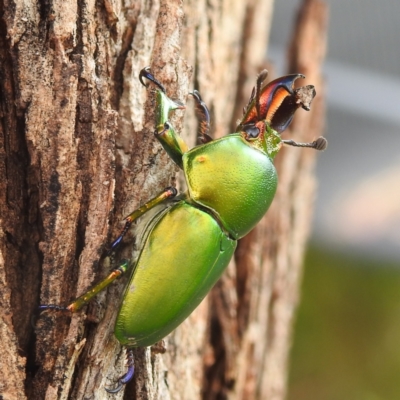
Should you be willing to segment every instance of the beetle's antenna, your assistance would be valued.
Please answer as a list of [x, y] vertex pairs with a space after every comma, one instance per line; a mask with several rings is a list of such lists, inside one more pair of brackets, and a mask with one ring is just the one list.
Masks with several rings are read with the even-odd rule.
[[148, 86], [144, 83], [143, 78], [145, 78], [152, 82], [154, 84], [164, 93], [166, 93], [166, 90], [164, 86], [151, 74], [149, 65], [140, 71], [139, 75], [139, 79], [143, 86], [147, 87]]
[[305, 147], [312, 148], [319, 151], [324, 151], [327, 147], [328, 143], [326, 139], [326, 138], [322, 137], [322, 136], [320, 137], [314, 141], [309, 143], [299, 143], [292, 140], [281, 140], [284, 144], [296, 147]]

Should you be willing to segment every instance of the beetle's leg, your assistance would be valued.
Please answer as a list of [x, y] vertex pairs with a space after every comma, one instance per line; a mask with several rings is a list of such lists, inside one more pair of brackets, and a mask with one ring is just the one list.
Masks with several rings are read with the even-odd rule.
[[157, 89], [156, 94], [156, 124], [155, 135], [165, 150], [175, 163], [182, 169], [182, 156], [188, 149], [188, 147], [182, 139], [175, 131], [169, 120], [170, 112], [179, 109], [185, 109], [185, 106], [179, 101], [170, 99], [167, 95], [164, 87], [151, 73], [148, 66], [140, 71], [139, 79], [144, 86], [143, 78], [147, 79], [151, 82], [156, 85]]
[[199, 125], [198, 130], [198, 134], [201, 138], [201, 143], [207, 143], [213, 140], [209, 135], [210, 125], [210, 116], [208, 108], [202, 99], [199, 92], [195, 90], [189, 93], [195, 100], [195, 110], [198, 120]]
[[114, 394], [119, 392], [123, 387], [123, 385], [127, 384], [133, 377], [134, 375], [134, 359], [133, 352], [132, 348], [128, 348], [127, 351], [127, 363], [128, 369], [126, 373], [121, 377], [118, 380], [118, 384], [114, 389], [110, 389], [106, 388], [104, 389], [109, 393]]
[[[117, 268], [113, 269], [107, 277], [79, 297], [66, 307], [52, 304], [42, 305], [39, 306], [39, 310], [42, 311], [49, 309], [64, 311], [76, 312], [91, 301], [91, 299], [108, 286], [116, 279], [128, 270], [132, 263], [124, 259]], [[138, 218], [157, 205], [166, 200], [175, 197], [177, 194], [177, 190], [173, 187], [168, 187], [159, 194], [134, 211], [125, 218], [125, 225], [121, 233], [118, 237], [112, 244], [109, 253], [115, 250], [121, 242], [124, 236], [129, 229], [132, 223]]]
[[176, 188], [172, 187], [168, 187], [155, 197], [150, 200], [134, 211], [125, 218], [125, 225], [120, 234], [117, 238], [111, 245], [107, 255], [109, 255], [119, 246], [123, 238], [130, 228], [133, 222], [144, 214], [148, 211], [164, 201], [174, 197], [178, 194]]
[[328, 142], [323, 136], [320, 137], [314, 141], [309, 143], [299, 143], [292, 140], [282, 140], [283, 144], [290, 145], [296, 147], [305, 147], [312, 148], [316, 150], [321, 151], [325, 150], [327, 147]]
[[145, 78], [147, 79], [157, 86], [161, 91], [165, 93], [166, 91], [164, 86], [152, 75], [150, 71], [150, 67], [147, 66], [140, 71], [139, 76], [139, 80], [143, 86], [147, 87], [148, 86], [144, 83], [143, 78]]
[[38, 310], [42, 311], [50, 309], [61, 311], [65, 311], [76, 312], [80, 310], [84, 306], [88, 304], [92, 299], [95, 296], [103, 290], [112, 283], [112, 282], [123, 274], [131, 267], [132, 263], [127, 260], [123, 260], [117, 268], [113, 269], [107, 277], [87, 291], [87, 292], [75, 299], [72, 303], [65, 307], [51, 304], [45, 305], [40, 305]]
[[186, 107], [181, 103], [169, 98], [164, 92], [157, 90], [156, 99], [156, 128], [154, 134], [168, 154], [177, 165], [182, 169], [182, 155], [188, 151], [188, 146], [176, 132], [169, 120], [170, 112], [177, 109], [183, 109]]

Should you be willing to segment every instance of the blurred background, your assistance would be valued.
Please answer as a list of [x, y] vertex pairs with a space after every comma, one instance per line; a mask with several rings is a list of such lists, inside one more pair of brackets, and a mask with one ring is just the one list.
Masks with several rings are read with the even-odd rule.
[[[289, 400], [400, 400], [400, 113], [400, 0], [326, 0], [330, 10], [328, 55], [325, 70], [327, 89], [327, 127], [325, 132], [329, 142], [328, 150], [319, 157], [317, 171], [319, 184], [314, 223], [314, 232], [306, 260], [301, 301], [297, 316], [291, 361]], [[285, 53], [300, 0], [275, 0], [274, 18], [271, 33], [268, 57], [277, 67], [277, 73], [284, 73]]]

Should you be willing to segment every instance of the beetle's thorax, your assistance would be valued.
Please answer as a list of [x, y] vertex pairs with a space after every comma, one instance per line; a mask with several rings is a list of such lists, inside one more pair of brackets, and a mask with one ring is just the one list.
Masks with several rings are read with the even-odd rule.
[[275, 194], [277, 183], [276, 172], [271, 158], [266, 151], [275, 152], [270, 144], [271, 140], [265, 141], [265, 145], [254, 140], [250, 142], [245, 139], [241, 133], [235, 133], [194, 148], [183, 155], [183, 167], [187, 183], [189, 196], [192, 203], [208, 209], [212, 214], [216, 215], [220, 223], [231, 236], [236, 239], [244, 236], [257, 224], [268, 208]]

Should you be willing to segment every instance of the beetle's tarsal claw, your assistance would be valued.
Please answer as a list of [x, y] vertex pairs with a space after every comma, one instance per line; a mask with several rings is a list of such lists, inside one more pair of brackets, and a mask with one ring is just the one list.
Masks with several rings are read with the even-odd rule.
[[143, 86], [147, 87], [146, 83], [143, 81], [143, 77], [147, 77], [150, 73], [150, 67], [146, 67], [142, 69], [139, 74], [139, 80]]
[[121, 381], [118, 381], [118, 384], [116, 388], [112, 389], [106, 388], [105, 386], [105, 390], [109, 393], [111, 394], [115, 394], [118, 393], [123, 387], [123, 383], [122, 385]]
[[134, 367], [133, 350], [131, 349], [127, 349], [127, 361], [128, 369], [127, 371], [122, 377], [118, 379], [118, 384], [114, 389], [110, 389], [106, 388], [104, 389], [109, 393], [118, 393], [123, 387], [125, 385], [133, 378], [134, 374]]
[[198, 90], [192, 90], [194, 91], [187, 93], [192, 96], [196, 99], [196, 102], [197, 100], [200, 104], [202, 101], [202, 99], [200, 94]]
[[139, 74], [139, 80], [143, 86], [147, 87], [146, 83], [143, 80], [143, 78], [145, 78], [152, 82], [154, 84], [164, 93], [166, 92], [165, 87], [152, 75], [150, 71], [150, 67], [146, 67], [142, 69]]

